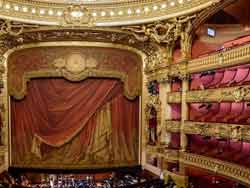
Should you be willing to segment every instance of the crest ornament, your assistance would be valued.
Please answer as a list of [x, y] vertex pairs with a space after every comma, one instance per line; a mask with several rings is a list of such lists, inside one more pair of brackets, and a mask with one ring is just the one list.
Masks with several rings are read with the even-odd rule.
[[64, 25], [71, 25], [75, 26], [80, 25], [85, 25], [92, 26], [93, 24], [93, 19], [88, 9], [85, 7], [81, 5], [72, 5], [68, 7], [67, 7], [63, 14], [64, 16], [63, 26]]

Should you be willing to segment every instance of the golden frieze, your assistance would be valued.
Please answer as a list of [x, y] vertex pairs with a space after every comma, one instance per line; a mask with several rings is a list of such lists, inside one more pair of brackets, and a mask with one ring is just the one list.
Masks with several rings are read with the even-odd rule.
[[185, 121], [184, 123], [184, 127], [183, 132], [186, 134], [196, 134], [206, 136], [210, 136], [218, 138], [227, 138], [231, 139], [235, 141], [246, 140], [244, 141], [249, 141], [249, 137], [248, 134], [250, 131], [250, 127], [243, 125], [234, 124], [222, 123], [202, 122]]
[[189, 16], [174, 18], [174, 19], [163, 22], [158, 22], [151, 24], [143, 25], [139, 25], [122, 27], [123, 30], [131, 32], [137, 40], [141, 42], [145, 42], [151, 40], [154, 42], [158, 43], [162, 43], [168, 45], [172, 44], [180, 37], [184, 37], [185, 29], [186, 24], [190, 26], [190, 23], [193, 18], [195, 18], [195, 15], [191, 16]]
[[[228, 102], [238, 102], [246, 100], [250, 100], [250, 88], [249, 84], [244, 86], [239, 86], [223, 88], [211, 89], [188, 91], [186, 93], [186, 103], [205, 102], [223, 102], [221, 101]], [[170, 103], [180, 103], [181, 101], [181, 92], [170, 92], [168, 93], [167, 94], [167, 102]]]
[[250, 169], [233, 163], [227, 162], [217, 159], [189, 153], [184, 152], [180, 152], [180, 156], [179, 161], [185, 165], [188, 165], [208, 170], [218, 174], [232, 178], [241, 182], [248, 185], [250, 184], [250, 178], [249, 180], [250, 174]]
[[179, 121], [166, 120], [165, 123], [166, 131], [174, 133], [176, 133], [180, 132], [181, 122]]
[[[27, 83], [31, 78], [48, 77], [63, 77], [72, 81], [79, 81], [91, 77], [95, 77], [116, 78], [121, 80], [124, 84], [124, 94], [127, 98], [132, 99], [139, 95], [141, 91], [141, 63], [138, 56], [136, 55], [125, 50], [97, 48], [71, 47], [48, 47], [40, 48], [24, 49], [10, 55], [8, 59], [8, 70], [9, 74], [8, 79], [9, 87], [9, 94], [19, 99], [25, 96], [27, 87]], [[129, 52], [130, 53], [130, 59], [126, 58]], [[17, 63], [21, 61], [25, 63]], [[32, 52], [33, 56], [29, 55]]]
[[[115, 26], [132, 24], [147, 23], [154, 21], [165, 19], [172, 18], [176, 16], [176, 14], [181, 15], [185, 15], [194, 12], [199, 11], [213, 4], [216, 0], [203, 0], [181, 1], [172, 1], [167, 2], [163, 0], [155, 1], [148, 0], [142, 1], [137, 0], [133, 0], [128, 3], [127, 1], [117, 1], [110, 3], [105, 3], [101, 2], [95, 3], [92, 1], [86, 1], [82, 4], [88, 9], [90, 15], [95, 18], [95, 26]], [[70, 3], [65, 3], [39, 2], [31, 0], [5, 0], [0, 2], [0, 17], [7, 17], [13, 20], [21, 20], [27, 23], [33, 23], [37, 24], [39, 23], [47, 25], [61, 25], [64, 14], [65, 9], [69, 7]], [[80, 3], [72, 3], [72, 5], [77, 5]]]

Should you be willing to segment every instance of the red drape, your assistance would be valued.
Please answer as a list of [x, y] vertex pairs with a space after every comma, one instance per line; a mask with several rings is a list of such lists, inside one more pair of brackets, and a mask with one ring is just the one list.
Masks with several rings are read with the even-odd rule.
[[[12, 164], [18, 166], [36, 166], [43, 165], [43, 167], [50, 166], [60, 163], [69, 165], [70, 164], [97, 164], [97, 161], [88, 161], [90, 156], [86, 157], [87, 148], [90, 143], [94, 133], [96, 125], [95, 115], [106, 103], [111, 102], [112, 120], [112, 149], [114, 155], [112, 159], [118, 164], [137, 163], [138, 145], [138, 99], [130, 101], [123, 96], [122, 85], [120, 81], [113, 79], [88, 79], [82, 82], [76, 82], [72, 83], [63, 79], [35, 79], [30, 82], [28, 88], [28, 94], [24, 100], [18, 101], [12, 99], [11, 104], [11, 123], [12, 145]], [[43, 156], [42, 160], [33, 156], [31, 150], [34, 137], [38, 138], [42, 143], [41, 149]]]

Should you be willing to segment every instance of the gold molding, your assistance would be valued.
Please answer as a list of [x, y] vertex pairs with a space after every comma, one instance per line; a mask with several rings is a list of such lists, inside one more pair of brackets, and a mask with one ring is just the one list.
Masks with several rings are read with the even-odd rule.
[[187, 71], [189, 74], [192, 73], [205, 71], [213, 69], [217, 69], [226, 67], [233, 66], [241, 64], [245, 64], [249, 62], [250, 58], [250, 44], [246, 44], [246, 45], [235, 47], [231, 49], [208, 55], [209, 56], [199, 58], [189, 61], [187, 68]]
[[[146, 62], [147, 56], [143, 51], [127, 45], [114, 43], [107, 42], [103, 42], [81, 41], [60, 41], [54, 42], [56, 41], [52, 42], [39, 42], [31, 43], [15, 46], [14, 47], [9, 49], [7, 48], [2, 52], [6, 52], [3, 55], [4, 59], [5, 60], [0, 62], [3, 63], [3, 64], [6, 69], [8, 56], [15, 52], [20, 50], [37, 47], [47, 47], [68, 46], [89, 47], [111, 48], [127, 50], [139, 55], [139, 56], [144, 67]], [[7, 68], [3, 75], [4, 87], [2, 93], [3, 91], [4, 105], [5, 111], [3, 112], [4, 114], [4, 119], [3, 126], [1, 134], [4, 136], [4, 140], [5, 140], [4, 146], [6, 150], [4, 158], [5, 158], [5, 165], [3, 169], [7, 169], [10, 162], [10, 160], [11, 152], [9, 147], [10, 145], [9, 141], [10, 142], [9, 138], [11, 134], [9, 131], [9, 124], [8, 120], [9, 116], [9, 110], [8, 95], [9, 97], [7, 90], [8, 89], [7, 84], [7, 70], [8, 72]], [[144, 100], [143, 98], [145, 97], [143, 93], [142, 95], [142, 100]], [[141, 116], [145, 116], [142, 114], [141, 112]], [[142, 74], [143, 76], [143, 72], [142, 70]]]
[[181, 103], [182, 96], [181, 92], [168, 92], [167, 95], [167, 103]]
[[175, 133], [179, 133], [181, 128], [181, 122], [179, 121], [166, 120], [165, 123], [165, 127], [167, 132]]
[[180, 157], [179, 161], [185, 165], [188, 165], [208, 170], [214, 173], [216, 173], [224, 176], [229, 177], [248, 185], [250, 184], [250, 178], [249, 180], [250, 174], [250, 169], [239, 165], [213, 158], [203, 156], [184, 152], [180, 152]]
[[[188, 103], [207, 102], [235, 102], [246, 101], [250, 100], [250, 86], [248, 85], [242, 85], [244, 86], [239, 86], [223, 88], [212, 89], [200, 90], [191, 91], [187, 91], [186, 96], [186, 102]], [[167, 95], [167, 102], [170, 103], [180, 103], [181, 101], [181, 92], [168, 92]]]
[[[115, 3], [91, 3], [91, 2], [83, 4], [89, 11], [92, 16], [95, 17], [95, 26], [110, 26], [127, 25], [143, 23], [166, 19], [174, 17], [179, 15], [183, 15], [202, 10], [203, 9], [215, 3], [219, 2], [219, 0], [204, 0], [180, 1], [175, 0], [171, 2], [167, 2], [163, 0], [151, 1], [153, 0], [147, 0], [143, 1], [139, 0], [135, 0], [127, 2], [119, 1]], [[63, 13], [71, 4], [57, 3], [41, 2], [26, 0], [0, 0], [0, 17], [22, 22], [31, 23], [50, 25], [61, 25], [63, 17]], [[76, 5], [77, 3], [73, 4]]]
[[236, 66], [241, 64], [245, 64], [249, 63], [250, 59], [250, 44], [248, 44], [241, 46], [232, 48], [228, 50], [210, 54], [210, 55], [187, 61], [187, 60], [179, 62], [179, 63], [172, 64], [168, 64], [160, 67], [162, 69], [160, 69], [155, 66], [151, 70], [147, 70], [146, 73], [149, 78], [149, 80], [152, 76], [156, 80], [158, 76], [160, 80], [162, 78], [161, 73], [164, 73], [166, 78], [177, 77], [181, 79], [181, 80], [189, 78], [190, 74], [198, 72], [206, 71], [210, 70], [223, 68], [227, 67]]
[[167, 183], [170, 177], [171, 177], [175, 184], [176, 184], [176, 188], [184, 188], [188, 187], [188, 176], [184, 176], [177, 174], [174, 173], [166, 170], [163, 171], [164, 175], [164, 179], [165, 183]]
[[[221, 123], [205, 122], [198, 122], [190, 121], [186, 120], [188, 121], [184, 121], [184, 127], [182, 131], [186, 134], [193, 134], [197, 135], [210, 136], [218, 138], [228, 138], [234, 141], [250, 141], [250, 126], [246, 125], [236, 124]], [[175, 121], [167, 120], [165, 126], [167, 131], [173, 133], [177, 133], [181, 131], [180, 127], [181, 125], [181, 121]]]
[[162, 158], [162, 159], [166, 160], [170, 162], [175, 162], [179, 160], [179, 152], [178, 150], [170, 149], [167, 148], [163, 146], [162, 147], [160, 146], [148, 146], [150, 145], [146, 146], [146, 153], [148, 154], [152, 154]]
[[183, 132], [186, 134], [194, 134], [206, 136], [210, 136], [218, 138], [228, 138], [234, 141], [250, 141], [250, 126], [244, 125], [235, 124], [221, 123], [200, 122], [187, 121], [185, 121], [185, 124]]

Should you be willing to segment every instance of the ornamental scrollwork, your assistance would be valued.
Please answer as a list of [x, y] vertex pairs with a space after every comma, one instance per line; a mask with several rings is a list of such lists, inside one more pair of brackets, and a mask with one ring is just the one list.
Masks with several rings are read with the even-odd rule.
[[24, 23], [15, 22], [8, 20], [1, 20], [0, 27], [0, 36], [6, 34], [7, 34], [11, 36], [17, 36], [21, 34], [24, 30], [26, 28], [34, 28], [38, 27], [35, 25], [23, 24]]
[[158, 142], [158, 130], [157, 132], [158, 126], [162, 125], [161, 124], [161, 103], [159, 95], [150, 95], [148, 99], [144, 110], [146, 119], [146, 123], [147, 127], [146, 126], [147, 137], [146, 139], [148, 144], [152, 145], [156, 145]]
[[187, 72], [187, 62], [182, 62], [184, 63], [179, 63], [171, 65], [170, 67], [169, 76], [172, 77], [176, 77], [180, 79], [181, 80], [185, 80], [190, 78], [190, 76]]
[[250, 128], [247, 126], [234, 124], [220, 123], [197, 122], [189, 121], [185, 121], [184, 126], [185, 124], [184, 129], [183, 131], [187, 134], [195, 134], [205, 136], [210, 136], [218, 138], [218, 139], [223, 138], [228, 138], [235, 141], [239, 141], [243, 140], [248, 141], [250, 140]]
[[243, 87], [238, 87], [230, 91], [226, 91], [222, 92], [222, 95], [220, 100], [222, 101], [224, 97], [232, 96], [234, 101], [236, 102], [240, 102], [240, 101], [244, 100], [245, 97], [250, 94], [250, 86], [243, 86], [245, 87], [241, 86]]
[[65, 25], [74, 25], [72, 26], [86, 25], [90, 26], [94, 25], [94, 21], [92, 16], [88, 8], [85, 7], [81, 5], [72, 5], [68, 7], [64, 10], [64, 19], [62, 24]]
[[155, 42], [159, 44], [162, 43], [168, 45], [172, 44], [173, 43], [180, 37], [182, 37], [182, 40], [186, 40], [184, 39], [186, 38], [184, 33], [186, 33], [185, 28], [186, 24], [192, 19], [195, 18], [195, 15], [191, 16], [184, 16], [168, 20], [168, 21], [161, 22], [157, 22], [152, 24], [142, 25], [128, 26], [121, 28], [124, 30], [132, 32], [132, 33], [137, 40], [141, 42], [151, 41]]
[[166, 120], [165, 124], [166, 122], [166, 131], [174, 133], [176, 133], [180, 132], [181, 122], [180, 121], [176, 121]]
[[201, 168], [206, 169], [225, 176], [234, 178], [243, 182], [247, 184], [250, 184], [250, 178], [249, 180], [250, 174], [249, 168], [245, 167], [235, 164], [229, 162], [225, 162], [221, 160], [209, 157], [202, 156], [200, 155], [182, 152], [181, 154], [180, 152], [180, 162], [184, 163], [186, 165], [190, 165]]
[[53, 61], [52, 64], [56, 69], [57, 70], [61, 71], [65, 71], [69, 72], [73, 74], [78, 74], [82, 72], [87, 69], [91, 69], [96, 67], [97, 65], [98, 64], [96, 59], [92, 57], [85, 57], [83, 54], [79, 53], [74, 53], [76, 54], [71, 54], [68, 56], [64, 58], [58, 58]]

